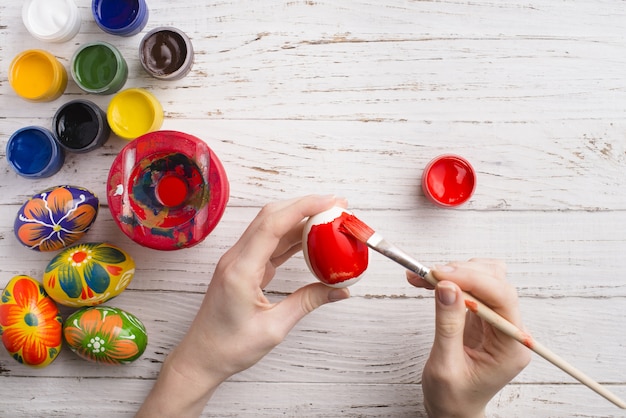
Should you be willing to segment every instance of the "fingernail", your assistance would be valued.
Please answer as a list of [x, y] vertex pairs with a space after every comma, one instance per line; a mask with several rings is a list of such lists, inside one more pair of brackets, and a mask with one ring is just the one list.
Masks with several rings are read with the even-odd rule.
[[440, 272], [449, 273], [454, 271], [455, 269], [455, 267], [451, 265], [437, 265], [433, 268], [436, 270]]
[[338, 288], [330, 291], [328, 295], [329, 302], [333, 302], [341, 300], [346, 299], [349, 297], [349, 290], [345, 288]]
[[453, 305], [456, 301], [457, 296], [457, 292], [455, 286], [450, 283], [441, 282], [437, 284], [436, 290], [436, 294], [438, 299], [441, 304], [448, 306]]

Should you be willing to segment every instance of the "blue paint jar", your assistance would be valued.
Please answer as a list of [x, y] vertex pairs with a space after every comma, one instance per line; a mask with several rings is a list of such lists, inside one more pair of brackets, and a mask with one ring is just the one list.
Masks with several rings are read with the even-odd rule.
[[112, 35], [125, 36], [132, 36], [139, 33], [147, 24], [149, 12], [145, 0], [92, 0], [92, 11], [96, 24], [104, 31]]
[[20, 176], [28, 178], [40, 178], [49, 177], [58, 172], [62, 166], [64, 161], [64, 152], [55, 140], [52, 132], [47, 129], [36, 126], [28, 126], [18, 130], [9, 138], [6, 149], [6, 158], [10, 165]]

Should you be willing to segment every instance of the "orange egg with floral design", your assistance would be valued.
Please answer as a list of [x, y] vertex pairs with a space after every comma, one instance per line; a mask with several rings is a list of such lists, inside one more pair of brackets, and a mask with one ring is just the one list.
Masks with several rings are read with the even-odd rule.
[[126, 288], [133, 278], [135, 270], [134, 260], [124, 251], [119, 247], [106, 243], [86, 243], [70, 246], [62, 251], [52, 259], [44, 271], [43, 282], [44, 287], [49, 296], [57, 302], [66, 306], [76, 307], [93, 306], [98, 305], [118, 295]]
[[39, 251], [55, 251], [60, 250], [78, 241], [90, 228], [97, 217], [99, 206], [99, 200], [93, 193], [86, 189], [73, 186], [64, 185], [47, 189], [31, 197], [19, 210], [14, 223], [14, 229], [15, 235], [19, 242], [31, 249]]
[[0, 300], [0, 333], [2, 337], [2, 343], [12, 357], [20, 363], [37, 368], [48, 366], [56, 358], [60, 351], [62, 343], [62, 319], [56, 304], [46, 293], [42, 285], [31, 277], [21, 275], [15, 277], [10, 280], [2, 293]]

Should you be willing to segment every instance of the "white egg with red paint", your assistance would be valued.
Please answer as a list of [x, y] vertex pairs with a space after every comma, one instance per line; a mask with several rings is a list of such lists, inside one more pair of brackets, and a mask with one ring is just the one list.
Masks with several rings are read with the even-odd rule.
[[344, 230], [341, 226], [343, 221], [352, 215], [345, 209], [338, 207], [333, 208], [310, 217], [305, 224], [303, 231], [302, 243], [305, 260], [310, 270], [318, 280], [331, 287], [347, 287], [359, 281], [368, 266], [368, 247]]

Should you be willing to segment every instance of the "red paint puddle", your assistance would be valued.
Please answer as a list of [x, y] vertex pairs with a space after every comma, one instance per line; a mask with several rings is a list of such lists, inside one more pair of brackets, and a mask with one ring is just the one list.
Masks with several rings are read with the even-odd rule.
[[365, 271], [368, 265], [368, 246], [349, 235], [341, 232], [341, 225], [351, 214], [343, 213], [331, 222], [312, 226], [307, 238], [307, 248], [311, 267], [317, 277], [323, 282], [330, 284], [336, 284], [359, 276]]
[[164, 206], [171, 207], [177, 207], [183, 204], [187, 198], [189, 192], [187, 183], [183, 178], [176, 175], [166, 175], [158, 183], [155, 190], [157, 198]]

